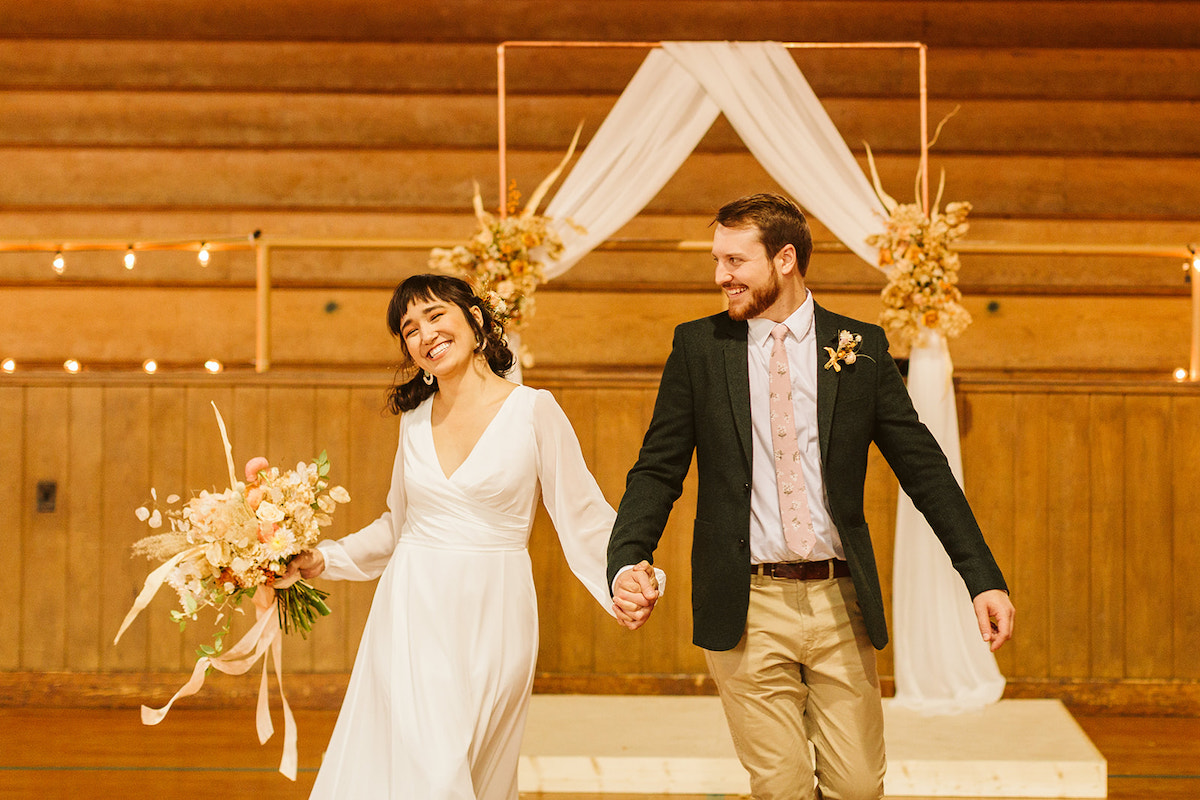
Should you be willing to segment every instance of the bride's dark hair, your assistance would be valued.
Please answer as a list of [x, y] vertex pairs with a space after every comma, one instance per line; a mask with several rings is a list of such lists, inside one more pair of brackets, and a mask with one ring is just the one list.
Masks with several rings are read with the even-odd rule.
[[[387, 314], [388, 327], [392, 334], [400, 340], [404, 360], [397, 372], [395, 381], [389, 390], [387, 404], [393, 415], [413, 409], [439, 389], [436, 377], [432, 384], [425, 384], [421, 371], [417, 369], [401, 333], [402, 319], [412, 302], [438, 300], [456, 305], [474, 331], [477, 343], [476, 351], [485, 357], [491, 370], [497, 375], [503, 377], [513, 368], [514, 358], [507, 344], [502, 323], [466, 281], [455, 277], [435, 274], [418, 274], [405, 279], [396, 289], [390, 302]], [[482, 316], [482, 325], [471, 312], [472, 307], [479, 309]], [[401, 376], [411, 374], [411, 378], [403, 381]]]

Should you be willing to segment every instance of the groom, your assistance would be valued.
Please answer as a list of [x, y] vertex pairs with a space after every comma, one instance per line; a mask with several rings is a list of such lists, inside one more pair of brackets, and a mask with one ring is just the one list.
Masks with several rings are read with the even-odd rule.
[[695, 453], [699, 482], [692, 550], [693, 641], [706, 651], [739, 758], [749, 773], [753, 797], [762, 800], [815, 798], [815, 782], [825, 798], [882, 798], [885, 766], [882, 711], [874, 650], [887, 644], [883, 600], [862, 504], [868, 448], [874, 442], [944, 546], [971, 594], [983, 639], [995, 650], [1011, 636], [1014, 611], [1005, 583], [943, 453], [916, 413], [880, 328], [826, 311], [815, 303], [804, 282], [813, 243], [800, 208], [782, 195], [758, 194], [736, 200], [718, 211], [713, 244], [716, 283], [728, 297], [729, 312], [679, 325], [662, 377], [654, 413], [637, 462], [630, 472], [609, 546], [609, 577], [621, 622], [633, 630], [646, 621], [658, 596], [646, 570]]

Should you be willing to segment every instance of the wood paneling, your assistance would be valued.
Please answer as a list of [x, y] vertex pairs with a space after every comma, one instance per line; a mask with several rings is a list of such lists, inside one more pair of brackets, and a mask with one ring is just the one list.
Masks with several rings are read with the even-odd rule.
[[1191, 491], [1186, 490], [1181, 484], [1189, 475], [1195, 478], [1200, 445], [1200, 397], [1180, 397], [1173, 400], [1173, 411], [1168, 434], [1172, 449], [1172, 457], [1169, 467], [1173, 476], [1172, 511], [1173, 532], [1171, 562], [1172, 579], [1175, 602], [1172, 610], [1174, 651], [1173, 674], [1190, 679], [1200, 678], [1200, 660], [1194, 656], [1200, 649], [1200, 593], [1194, 589], [1195, 576], [1200, 573], [1200, 548], [1190, 546], [1189, 542], [1200, 529], [1200, 507]]
[[[412, 238], [449, 244], [472, 234], [471, 181], [479, 180], [488, 205], [496, 195], [495, 44], [503, 39], [689, 39], [918, 40], [928, 43], [932, 119], [961, 104], [934, 151], [932, 170], [947, 169], [947, 198], [973, 202], [969, 244], [1134, 244], [1175, 251], [1197, 236], [1197, 130], [1192, 119], [1200, 92], [1200, 10], [1186, 2], [756, 2], [752, 14], [737, 0], [432, 2], [182, 0], [166, 15], [145, 0], [93, 0], [8, 8], [0, 38], [1, 229], [6, 239], [191, 238], [202, 235]], [[69, 253], [66, 275], [53, 276], [46, 253], [0, 255], [0, 355], [45, 369], [75, 356], [92, 372], [71, 380], [47, 369], [0, 378], [0, 449], [20, 479], [0, 485], [0, 548], [15, 566], [0, 572], [0, 593], [17, 605], [0, 616], [0, 670], [75, 675], [172, 675], [190, 665], [206, 626], [176, 633], [164, 593], [114, 648], [110, 641], [149, 565], [127, 553], [143, 529], [131, 514], [149, 495], [224, 484], [226, 470], [209, 403], [215, 399], [229, 423], [237, 458], [305, 459], [324, 446], [355, 501], [337, 515], [331, 536], [359, 528], [383, 512], [397, 421], [379, 410], [396, 347], [381, 323], [388, 295], [400, 277], [425, 269], [425, 246], [398, 251], [274, 251], [271, 360], [284, 372], [247, 378], [254, 351], [254, 256], [219, 252], [203, 271], [190, 253], [145, 253], [132, 273], [111, 253]], [[1105, 685], [1153, 694], [1199, 679], [1200, 594], [1189, 579], [1200, 565], [1192, 534], [1200, 522], [1186, 477], [1200, 472], [1200, 405], [1193, 388], [1163, 384], [999, 382], [961, 381], [965, 485], [1018, 602], [1018, 638], [998, 656], [1015, 687]], [[673, 324], [720, 310], [706, 247], [712, 210], [732, 197], [776, 186], [722, 120], [641, 215], [539, 295], [539, 314], [524, 335], [538, 362], [530, 376], [557, 392], [602, 487], [615, 502], [644, 431]], [[1166, 374], [1187, 361], [1188, 301], [1176, 258], [965, 253], [962, 283], [975, 324], [952, 346], [959, 374]], [[705, 666], [690, 638], [688, 559], [695, 481], [689, 481], [657, 555], [671, 575], [666, 599], [641, 636], [618, 630], [569, 574], [547, 518], [539, 516], [530, 546], [542, 595], [542, 671], [560, 686], [656, 674], [688, 687]], [[645, 55], [643, 49], [511, 50], [508, 54], [509, 174], [528, 192], [555, 163], [580, 117], [588, 138]], [[907, 199], [916, 167], [916, 54], [848, 50], [793, 53], [853, 149], [870, 140], [891, 194]], [[309, 640], [287, 643], [288, 671], [335, 682], [351, 665], [374, 590], [372, 584], [331, 584], [335, 614]], [[876, 318], [881, 275], [838, 248], [819, 221], [811, 284], [823, 305], [861, 319]], [[897, 485], [877, 454], [871, 454], [867, 510], [887, 593]], [[51, 514], [31, 510], [36, 480], [57, 479], [60, 506]], [[224, 377], [184, 373], [211, 356], [231, 366]], [[147, 356], [167, 367], [154, 379], [135, 373]]]
[[1087, 491], [1092, 499], [1090, 534], [1091, 546], [1089, 595], [1086, 601], [1091, 613], [1090, 673], [1101, 678], [1122, 678], [1125, 674], [1126, 619], [1124, 601], [1127, 591], [1124, 566], [1126, 553], [1125, 535], [1127, 515], [1124, 499], [1126, 474], [1126, 438], [1124, 397], [1114, 394], [1099, 394], [1092, 397], [1090, 415], [1094, 425], [1090, 438], [1088, 483], [1079, 491]]
[[[23, 543], [23, 521], [28, 505], [32, 500], [32, 489], [25, 478], [25, 435], [26, 389], [21, 386], [0, 386], [0, 419], [5, 421], [0, 427], [0, 452], [9, 454], [11, 471], [22, 476], [22, 480], [0, 481], [0, 548], [14, 564], [23, 565], [25, 558]], [[0, 615], [0, 669], [10, 670], [21, 668], [22, 615], [10, 611]], [[0, 570], [0, 590], [6, 598], [21, 598], [24, 593], [23, 567]]]
[[[105, 551], [103, 536], [103, 477], [106, 473], [103, 442], [104, 418], [104, 390], [100, 386], [70, 388], [70, 417], [61, 423], [68, 429], [67, 451], [69, 459], [64, 498], [67, 516], [67, 556], [65, 569], [68, 591], [64, 607], [70, 610], [65, 615], [67, 659], [67, 669], [84, 671], [99, 669], [102, 663], [101, 650], [112, 642], [102, 626], [102, 568]], [[155, 455], [169, 462], [170, 430], [165, 426], [161, 431], [167, 445]], [[176, 448], [175, 460], [182, 458], [183, 448]], [[177, 637], [165, 641], [175, 641], [175, 649], [179, 648]]]
[[[129, 557], [129, 545], [145, 531], [131, 514], [154, 486], [160, 494], [224, 485], [229, 480], [210, 403], [215, 400], [230, 428], [237, 466], [258, 452], [283, 465], [328, 447], [336, 480], [349, 488], [354, 501], [339, 512], [330, 535], [340, 536], [374, 519], [383, 509], [395, 441], [396, 419], [381, 412], [385, 380], [340, 382], [329, 377], [114, 380], [112, 384], [45, 378], [23, 384], [9, 376], [0, 396], [11, 423], [5, 432], [18, 453], [20, 496], [9, 505], [21, 512], [2, 528], [18, 568], [5, 571], [14, 605], [4, 618], [3, 671], [98, 674], [122, 671], [174, 674], [190, 667], [194, 646], [208, 637], [208, 620], [192, 624], [182, 638], [166, 617], [175, 600], [167, 589], [113, 648], [111, 638], [151, 565]], [[1200, 591], [1188, 577], [1198, 560], [1189, 482], [1200, 469], [1200, 401], [1194, 386], [1162, 383], [1048, 383], [967, 379], [959, 381], [965, 489], [1011, 587], [1018, 610], [1017, 637], [999, 654], [1002, 670], [1021, 691], [1069, 692], [1069, 686], [1120, 686], [1128, 704], [1142, 687], [1197, 680], [1190, 653]], [[569, 572], [548, 517], [539, 516], [530, 542], [541, 610], [542, 680], [593, 683], [603, 677], [704, 675], [702, 653], [691, 644], [689, 557], [695, 486], [691, 476], [664, 535], [655, 562], [669, 573], [667, 593], [645, 631], [632, 635], [615, 625]], [[541, 370], [539, 384], [553, 390], [577, 431], [586, 459], [611, 503], [619, 500], [626, 471], [636, 457], [655, 394], [653, 386], [596, 377], [582, 383]], [[309, 640], [289, 639], [285, 664], [290, 674], [343, 674], [350, 669], [374, 584], [329, 583], [334, 611]], [[896, 484], [881, 457], [871, 454], [866, 504], [885, 590], [889, 594]], [[30, 510], [36, 480], [59, 481], [59, 512], [39, 517]], [[880, 666], [890, 673], [890, 651], [883, 652]]]
[[1136, 678], [1162, 678], [1170, 676], [1174, 665], [1173, 623], [1174, 593], [1173, 569], [1174, 537], [1172, 496], [1174, 491], [1172, 448], [1170, 436], [1172, 411], [1170, 398], [1162, 396], [1126, 397], [1125, 420], [1126, 464], [1123, 479], [1125, 514], [1125, 566], [1126, 676]]

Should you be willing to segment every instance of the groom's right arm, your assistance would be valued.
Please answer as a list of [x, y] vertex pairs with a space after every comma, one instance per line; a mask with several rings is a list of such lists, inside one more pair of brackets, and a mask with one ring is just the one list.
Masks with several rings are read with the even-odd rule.
[[687, 358], [686, 338], [682, 326], [676, 328], [672, 349], [664, 367], [654, 411], [636, 463], [628, 474], [625, 492], [620, 503], [608, 549], [608, 577], [610, 586], [623, 568], [645, 561], [653, 564], [653, 555], [674, 503], [681, 493], [695, 447], [695, 408], [692, 377]]

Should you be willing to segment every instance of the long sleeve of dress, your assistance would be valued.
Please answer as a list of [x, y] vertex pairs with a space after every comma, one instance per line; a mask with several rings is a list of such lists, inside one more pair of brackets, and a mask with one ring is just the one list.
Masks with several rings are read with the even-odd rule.
[[549, 391], [539, 390], [534, 401], [534, 424], [538, 458], [538, 471], [543, 501], [557, 532], [562, 549], [571, 570], [608, 614], [613, 615], [606, 576], [607, 546], [616, 514], [587, 467], [576, 435], [568, 419]]
[[405, 517], [406, 503], [404, 483], [404, 427], [401, 423], [398, 443], [387, 501], [388, 510], [372, 523], [356, 532], [337, 540], [324, 540], [317, 545], [325, 560], [325, 570], [320, 576], [325, 579], [366, 581], [379, 577], [388, 563], [396, 546]]

